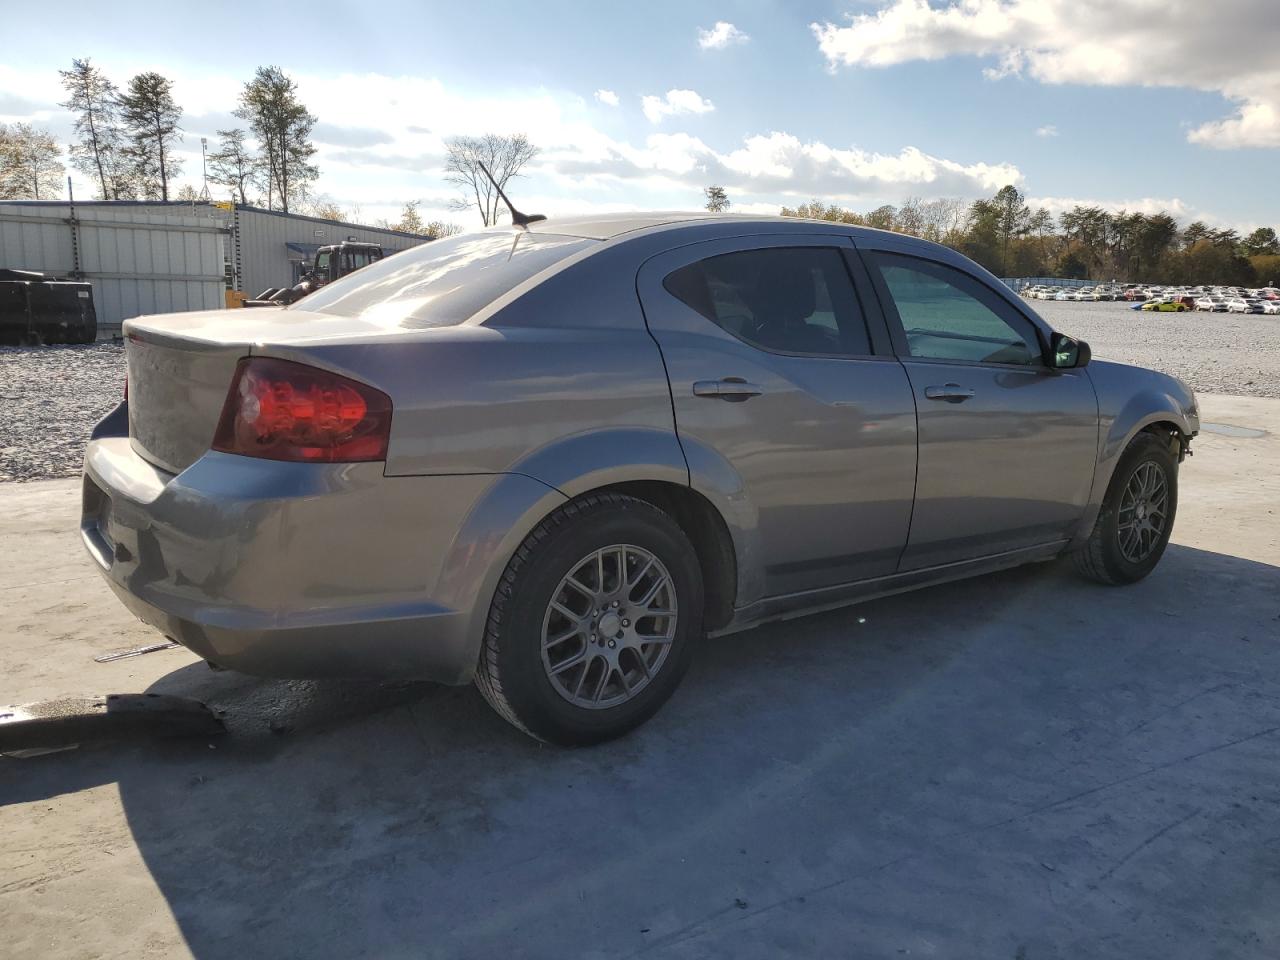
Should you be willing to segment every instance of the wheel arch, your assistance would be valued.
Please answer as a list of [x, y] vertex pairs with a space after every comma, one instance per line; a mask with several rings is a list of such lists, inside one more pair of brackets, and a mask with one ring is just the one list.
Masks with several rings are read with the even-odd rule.
[[[720, 590], [714, 602], [709, 594], [707, 608], [727, 623], [733, 607], [757, 599], [763, 583], [759, 560], [757, 512], [736, 469], [718, 451], [693, 437], [676, 435], [674, 431], [645, 428], [611, 428], [569, 436], [535, 453], [514, 468], [551, 486], [570, 499], [607, 489], [623, 489], [672, 513], [695, 545], [705, 549], [704, 581]], [[525, 535], [544, 518], [539, 517], [524, 531]], [[720, 598], [727, 598], [728, 612]], [[725, 586], [726, 570], [731, 579]]]
[[737, 591], [737, 557], [732, 537], [722, 515], [706, 497], [688, 486], [657, 480], [623, 481], [588, 493], [612, 492], [630, 496], [649, 503], [671, 516], [680, 527], [693, 545], [702, 575], [704, 591], [704, 627], [709, 632], [727, 625], [732, 618]]
[[1090, 501], [1072, 543], [1073, 547], [1083, 543], [1092, 531], [1120, 458], [1133, 439], [1142, 432], [1168, 436], [1173, 454], [1179, 461], [1186, 456], [1191, 440], [1199, 430], [1198, 414], [1187, 407], [1187, 401], [1174, 396], [1172, 391], [1154, 385], [1132, 392], [1121, 402], [1114, 402], [1118, 385], [1111, 378], [1093, 375], [1098, 394], [1101, 412], [1099, 449]]
[[437, 587], [438, 600], [460, 613], [458, 645], [463, 651], [459, 683], [469, 679], [482, 649], [485, 620], [500, 578], [520, 544], [556, 509], [568, 502], [601, 491], [630, 495], [650, 503], [672, 516], [694, 545], [706, 590], [704, 622], [710, 631], [728, 624], [742, 591], [742, 563], [754, 540], [754, 513], [745, 505], [737, 475], [727, 464], [717, 464], [706, 451], [694, 458], [699, 470], [692, 484], [689, 463], [674, 432], [645, 428], [622, 428], [581, 433], [540, 449], [501, 474], [472, 507], [452, 541]]

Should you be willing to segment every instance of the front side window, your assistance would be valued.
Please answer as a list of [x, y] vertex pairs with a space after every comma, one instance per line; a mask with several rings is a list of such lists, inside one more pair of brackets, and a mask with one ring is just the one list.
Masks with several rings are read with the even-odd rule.
[[864, 356], [872, 354], [865, 321], [840, 251], [822, 246], [747, 250], [710, 257], [673, 271], [662, 281], [666, 290], [708, 320], [740, 340], [769, 352], [842, 356]]
[[878, 269], [900, 319], [911, 358], [1031, 365], [1042, 363], [1042, 354], [1034, 328], [1025, 318], [1018, 316], [980, 283], [952, 267], [912, 257], [876, 252], [868, 257]]

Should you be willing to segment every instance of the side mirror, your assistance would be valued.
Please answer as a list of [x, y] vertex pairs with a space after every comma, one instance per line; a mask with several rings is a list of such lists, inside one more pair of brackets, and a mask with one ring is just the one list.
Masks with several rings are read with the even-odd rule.
[[1060, 333], [1055, 332], [1052, 337], [1050, 347], [1050, 367], [1057, 369], [1068, 369], [1085, 367], [1091, 361], [1091, 351], [1089, 345], [1083, 341], [1079, 341]]

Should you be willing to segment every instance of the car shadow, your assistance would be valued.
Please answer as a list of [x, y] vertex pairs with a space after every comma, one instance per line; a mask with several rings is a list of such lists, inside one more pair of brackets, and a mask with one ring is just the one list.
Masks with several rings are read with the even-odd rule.
[[[870, 957], [948, 943], [954, 955], [1092, 955], [1104, 941], [1113, 955], [1170, 957], [1169, 943], [1204, 944], [1205, 931], [1236, 927], [1280, 934], [1273, 910], [1280, 849], [1257, 845], [1280, 834], [1275, 765], [1280, 757], [1278, 568], [1174, 544], [1151, 579], [1125, 590], [1081, 583], [1064, 564], [1038, 565], [707, 640], [679, 693], [649, 724], [620, 742], [571, 751], [538, 745], [500, 720], [472, 689], [410, 683], [263, 681], [189, 665], [162, 678], [150, 690], [200, 698], [224, 714], [230, 735], [214, 741], [156, 743], [49, 756], [0, 773], [3, 802], [24, 802], [116, 782], [132, 836], [191, 953], [200, 958], [355, 956], [618, 956], [651, 950], [675, 956], [833, 955], [859, 942]], [[1176, 844], [1146, 838], [1188, 814]]]

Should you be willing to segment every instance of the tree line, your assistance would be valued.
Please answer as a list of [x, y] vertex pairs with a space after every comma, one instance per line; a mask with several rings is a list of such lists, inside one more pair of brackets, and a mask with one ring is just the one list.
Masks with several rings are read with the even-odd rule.
[[[953, 247], [1001, 277], [1050, 277], [1173, 284], [1270, 285], [1280, 280], [1280, 241], [1274, 228], [1262, 226], [1243, 236], [1235, 229], [1214, 229], [1197, 220], [1184, 227], [1167, 211], [1150, 214], [1121, 210], [1114, 213], [1098, 206], [1076, 205], [1055, 217], [1044, 206], [1032, 210], [1021, 191], [1008, 184], [991, 197], [970, 202], [952, 198], [929, 200], [911, 197], [898, 206], [884, 205], [862, 214], [816, 200], [793, 208], [783, 207], [780, 214], [869, 226], [917, 236]], [[708, 208], [727, 209], [728, 197], [708, 195]]]
[[[73, 59], [71, 69], [58, 71], [68, 99], [60, 104], [74, 115], [74, 141], [68, 146], [71, 165], [93, 183], [96, 200], [209, 200], [207, 190], [198, 191], [189, 183], [173, 189], [183, 164], [174, 147], [184, 141], [183, 111], [174, 98], [172, 80], [150, 70], [132, 77], [122, 89], [89, 59]], [[301, 102], [296, 82], [277, 66], [263, 66], [242, 87], [233, 113], [244, 125], [220, 130], [207, 156], [206, 183], [225, 189], [236, 203], [339, 220], [361, 220], [358, 205], [345, 210], [315, 189], [320, 175], [311, 134], [319, 119]], [[461, 192], [451, 205], [456, 210], [475, 208], [487, 227], [506, 214], [495, 189], [479, 167], [484, 163], [502, 188], [540, 153], [524, 134], [461, 136], [446, 141], [445, 180]], [[0, 199], [61, 199], [65, 180], [61, 144], [47, 131], [19, 123], [0, 127]], [[441, 221], [423, 221], [416, 201], [408, 201], [396, 221], [376, 220], [375, 225], [433, 237], [459, 233], [462, 227]]]

